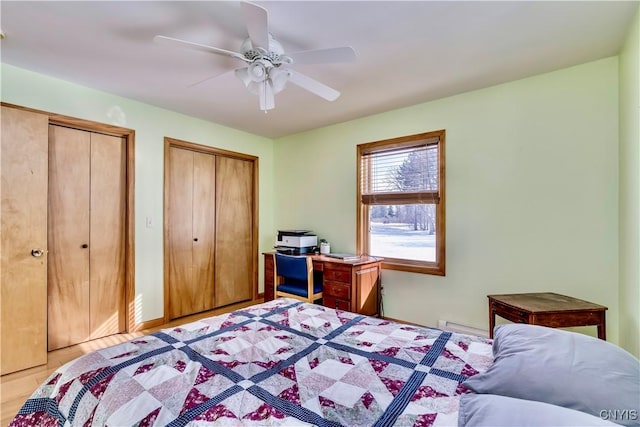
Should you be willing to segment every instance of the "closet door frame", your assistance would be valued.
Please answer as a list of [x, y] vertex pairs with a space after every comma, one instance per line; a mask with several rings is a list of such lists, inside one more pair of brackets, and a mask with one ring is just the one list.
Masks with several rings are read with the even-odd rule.
[[2, 106], [43, 114], [49, 116], [49, 125], [55, 125], [114, 136], [123, 138], [125, 144], [126, 168], [125, 198], [126, 202], [125, 215], [125, 267], [124, 294], [125, 302], [124, 307], [125, 331], [130, 332], [137, 330], [135, 318], [135, 245], [135, 216], [134, 205], [135, 175], [135, 130], [83, 119], [76, 118], [8, 103], [0, 102]]
[[[194, 143], [168, 137], [165, 137], [164, 160], [164, 236], [168, 235], [169, 220], [167, 215], [169, 195], [169, 176], [170, 148], [174, 147], [217, 156], [221, 156], [249, 161], [253, 163], [253, 188], [252, 213], [253, 219], [252, 238], [252, 280], [251, 287], [253, 300], [258, 300], [258, 202], [259, 198], [258, 189], [258, 183], [259, 161], [258, 157], [246, 154]], [[170, 308], [169, 289], [169, 278], [168, 263], [170, 251], [167, 238], [165, 236], [164, 241], [164, 320], [167, 324], [170, 320], [169, 312]]]

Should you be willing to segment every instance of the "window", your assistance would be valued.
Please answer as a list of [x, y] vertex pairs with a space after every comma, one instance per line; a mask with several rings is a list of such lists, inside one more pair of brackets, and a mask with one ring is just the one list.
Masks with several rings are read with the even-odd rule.
[[357, 234], [357, 248], [360, 253], [384, 258], [383, 268], [440, 275], [445, 275], [445, 177], [444, 152], [445, 130], [358, 145]]

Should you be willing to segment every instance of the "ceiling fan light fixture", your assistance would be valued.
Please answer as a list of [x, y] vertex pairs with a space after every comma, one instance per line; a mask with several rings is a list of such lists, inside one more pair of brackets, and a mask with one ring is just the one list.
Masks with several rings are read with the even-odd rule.
[[261, 60], [257, 60], [248, 66], [249, 77], [256, 82], [261, 82], [268, 78], [268, 70], [270, 65], [267, 61]]
[[259, 95], [260, 91], [263, 87], [262, 83], [251, 81], [247, 86], [248, 91], [253, 94], [255, 95]]
[[259, 80], [254, 79], [251, 73], [250, 67], [244, 67], [246, 68], [236, 69], [235, 74], [238, 79], [242, 81], [242, 82], [249, 92], [255, 95], [258, 95], [263, 87], [263, 82], [268, 81], [266, 78]]
[[249, 71], [247, 67], [244, 68], [236, 69], [235, 72], [236, 77], [241, 80], [245, 87], [248, 88], [250, 84], [252, 81], [251, 77], [249, 75]]
[[289, 77], [289, 73], [285, 70], [273, 67], [269, 72], [269, 79], [272, 85], [274, 94], [281, 92], [285, 87]]

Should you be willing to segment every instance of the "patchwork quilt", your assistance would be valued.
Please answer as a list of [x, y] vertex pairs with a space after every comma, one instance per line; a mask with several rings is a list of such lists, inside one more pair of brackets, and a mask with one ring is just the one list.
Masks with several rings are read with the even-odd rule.
[[306, 425], [329, 426], [425, 426], [456, 425], [460, 395], [468, 391], [460, 383], [469, 377], [486, 370], [492, 362], [491, 340], [398, 323], [305, 303], [293, 299], [282, 298], [169, 329], [81, 356], [58, 369], [32, 394], [9, 426], [150, 426], [217, 425], [240, 426], [295, 426]]

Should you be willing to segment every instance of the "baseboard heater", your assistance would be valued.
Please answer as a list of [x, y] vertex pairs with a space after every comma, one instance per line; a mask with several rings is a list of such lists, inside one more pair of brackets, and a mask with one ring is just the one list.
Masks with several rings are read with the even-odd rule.
[[485, 330], [455, 323], [450, 321], [444, 320], [438, 320], [438, 329], [447, 331], [472, 335], [488, 338], [489, 334], [487, 330]]

